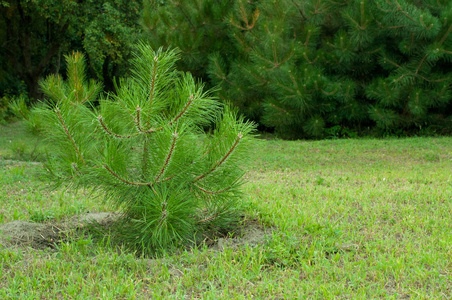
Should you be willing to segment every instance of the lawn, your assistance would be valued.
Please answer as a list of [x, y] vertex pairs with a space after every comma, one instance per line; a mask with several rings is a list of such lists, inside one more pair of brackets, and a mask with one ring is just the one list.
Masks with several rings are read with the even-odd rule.
[[[53, 248], [39, 249], [0, 246], [0, 299], [372, 299], [450, 299], [452, 295], [452, 137], [432, 137], [431, 138], [326, 140], [322, 141], [285, 141], [274, 139], [256, 139], [247, 168], [244, 203], [245, 223], [267, 228], [267, 236], [258, 244], [253, 243], [236, 246], [229, 242], [220, 248], [206, 245], [156, 259], [139, 257], [103, 243], [97, 243], [88, 233], [67, 239]], [[91, 211], [98, 212], [111, 210], [108, 204], [103, 203], [101, 195], [80, 191], [49, 190], [50, 181], [40, 178], [41, 164], [23, 159], [41, 159], [45, 145], [39, 145], [33, 153], [35, 142], [25, 131], [21, 122], [0, 127], [0, 224], [21, 220], [42, 223], [56, 222]], [[221, 240], [231, 241], [241, 236], [239, 231]]]

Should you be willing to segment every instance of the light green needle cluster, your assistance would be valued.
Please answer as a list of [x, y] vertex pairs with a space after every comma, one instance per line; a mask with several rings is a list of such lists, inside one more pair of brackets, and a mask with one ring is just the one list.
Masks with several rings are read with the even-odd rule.
[[177, 50], [152, 50], [148, 45], [139, 44], [132, 65], [132, 77], [120, 80], [116, 94], [104, 99], [98, 99], [99, 85], [85, 82], [83, 55], [76, 53], [67, 58], [68, 70], [68, 80], [64, 81], [59, 77], [49, 77], [40, 84], [49, 101], [29, 113], [41, 122], [34, 124], [52, 146], [46, 165], [50, 173], [60, 183], [71, 183], [77, 186], [86, 186], [105, 191], [107, 198], [115, 203], [122, 213], [113, 230], [114, 238], [140, 252], [151, 253], [188, 241], [204, 230], [223, 230], [238, 218], [237, 208], [243, 171], [240, 167], [243, 161], [249, 135], [254, 130], [254, 125], [243, 120], [234, 110], [212, 98], [190, 74], [177, 71], [174, 66], [180, 56]]

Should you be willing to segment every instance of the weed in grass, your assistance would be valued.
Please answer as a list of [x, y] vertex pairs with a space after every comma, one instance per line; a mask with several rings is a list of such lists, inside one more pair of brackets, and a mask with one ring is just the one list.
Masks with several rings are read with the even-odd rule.
[[30, 218], [31, 221], [36, 222], [43, 222], [55, 218], [55, 214], [54, 212], [50, 210], [51, 211], [41, 211], [29, 212]]
[[0, 157], [6, 159], [28, 161], [38, 161], [42, 159], [46, 150], [46, 145], [40, 142], [40, 139], [28, 132], [26, 126], [21, 122], [15, 122], [1, 127], [2, 133], [0, 136]]
[[318, 185], [322, 185], [329, 186], [328, 182], [323, 178], [321, 177], [317, 177], [315, 181], [316, 184]]
[[15, 142], [10, 142], [9, 144], [11, 152], [13, 153], [18, 160], [22, 160], [24, 158], [27, 145], [25, 142], [21, 141], [13, 141]]
[[440, 161], [440, 157], [439, 154], [430, 152], [431, 153], [427, 153], [424, 155], [424, 159], [429, 162], [436, 162]]
[[24, 174], [25, 166], [23, 165], [21, 166], [15, 166], [11, 168], [10, 169], [10, 173], [12, 178], [17, 179], [15, 178], [21, 179], [25, 179]]
[[16, 209], [14, 209], [13, 212], [12, 216], [12, 220], [17, 220], [19, 219], [19, 215], [20, 215], [18, 210]]

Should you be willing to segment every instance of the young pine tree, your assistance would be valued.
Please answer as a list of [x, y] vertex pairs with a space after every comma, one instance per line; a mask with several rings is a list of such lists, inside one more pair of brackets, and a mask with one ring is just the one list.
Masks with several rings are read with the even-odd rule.
[[[32, 110], [33, 119], [39, 119], [38, 128], [52, 146], [46, 166], [50, 173], [57, 182], [91, 187], [103, 191], [122, 213], [113, 230], [114, 237], [131, 248], [149, 254], [192, 240], [196, 233], [205, 230], [224, 229], [237, 219], [237, 209], [243, 172], [241, 168], [248, 139], [254, 125], [245, 121], [227, 106], [222, 106], [204, 90], [202, 84], [195, 81], [190, 74], [176, 71], [175, 64], [179, 57], [179, 50], [152, 50], [148, 45], [140, 44], [133, 62], [132, 76], [121, 81], [116, 95], [110, 95], [108, 99], [100, 99], [98, 108], [93, 106], [99, 91], [99, 85], [85, 81], [83, 55], [76, 53], [67, 58], [68, 68], [68, 81], [63, 81], [61, 77], [49, 77], [40, 84], [47, 97], [46, 105]], [[206, 125], [214, 128], [210, 135], [205, 132]]]

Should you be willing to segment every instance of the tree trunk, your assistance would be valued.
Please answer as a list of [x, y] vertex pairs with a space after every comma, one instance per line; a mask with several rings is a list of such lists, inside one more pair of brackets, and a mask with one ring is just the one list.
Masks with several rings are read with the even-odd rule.
[[[119, 69], [117, 63], [113, 62], [111, 56], [109, 55], [108, 54], [104, 61], [102, 69], [103, 80], [104, 90], [107, 92], [111, 92], [115, 93], [116, 91], [114, 81], [114, 77], [119, 73]], [[110, 64], [111, 66], [111, 72], [110, 69]]]
[[28, 96], [31, 100], [37, 100], [41, 98], [42, 96], [42, 92], [40, 91], [39, 84], [39, 76], [36, 76], [32, 74], [27, 74], [23, 79], [26, 86], [27, 86]]
[[32, 47], [36, 38], [33, 34], [35, 30], [32, 16], [22, 6], [22, 2], [19, 0], [17, 2], [17, 19], [13, 17], [4, 16], [7, 27], [6, 41], [7, 45], [7, 53], [10, 64], [16, 76], [26, 84], [28, 95], [31, 99], [39, 99], [42, 95], [39, 89], [39, 80], [44, 74], [52, 59], [61, 49], [61, 45], [65, 34], [69, 26], [68, 21], [60, 25], [55, 23], [46, 23], [50, 26], [54, 26], [55, 30], [54, 38], [50, 40], [50, 33], [48, 33], [49, 43], [43, 44], [42, 51], [43, 55], [37, 57], [36, 52]]

